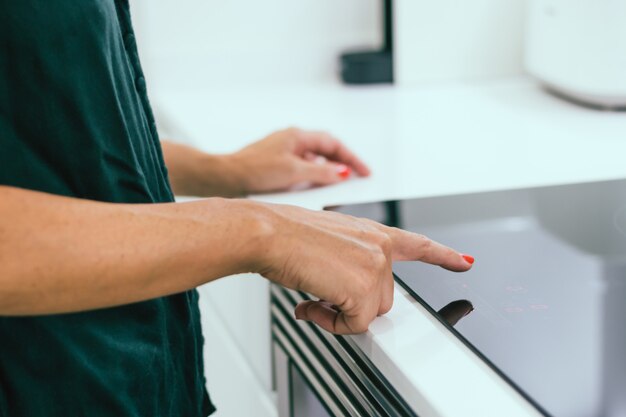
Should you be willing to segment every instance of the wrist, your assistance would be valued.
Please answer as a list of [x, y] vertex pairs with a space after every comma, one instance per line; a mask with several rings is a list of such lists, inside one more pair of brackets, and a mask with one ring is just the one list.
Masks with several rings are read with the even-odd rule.
[[250, 272], [263, 274], [268, 271], [271, 267], [279, 228], [276, 214], [265, 204], [248, 200], [238, 199], [227, 202], [231, 206], [227, 208], [231, 214], [236, 212], [238, 230], [232, 236], [240, 236], [242, 245], [239, 251], [241, 255], [240, 262], [241, 269], [240, 272]]
[[196, 158], [191, 162], [194, 180], [193, 194], [201, 196], [242, 197], [248, 194], [248, 190], [245, 179], [244, 171], [237, 160], [234, 155], [228, 154], [216, 155], [203, 153]]
[[237, 153], [233, 153], [229, 154], [215, 155], [217, 169], [220, 169], [220, 177], [229, 190], [232, 190], [231, 195], [241, 197], [247, 196], [251, 190], [248, 172], [244, 159]]

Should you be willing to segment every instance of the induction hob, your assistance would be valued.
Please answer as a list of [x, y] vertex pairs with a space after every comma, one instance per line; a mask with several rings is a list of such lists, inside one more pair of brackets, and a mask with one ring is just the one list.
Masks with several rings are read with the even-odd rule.
[[472, 271], [458, 274], [418, 262], [398, 262], [393, 265], [397, 281], [442, 321], [475, 352], [532, 402], [542, 413], [559, 417], [626, 416], [626, 180], [612, 181], [367, 204], [338, 207], [333, 210], [376, 220], [421, 233], [476, 258]]

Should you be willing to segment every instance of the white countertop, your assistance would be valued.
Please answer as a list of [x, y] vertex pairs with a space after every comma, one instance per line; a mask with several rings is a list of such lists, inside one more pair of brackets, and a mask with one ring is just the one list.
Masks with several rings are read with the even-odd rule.
[[[444, 85], [410, 89], [398, 89], [389, 86], [356, 88], [337, 85], [310, 86], [202, 87], [194, 91], [157, 91], [152, 97], [165, 128], [174, 131], [179, 130], [199, 148], [216, 153], [233, 151], [273, 130], [293, 125], [305, 128], [328, 129], [352, 148], [372, 167], [373, 175], [366, 179], [354, 179], [332, 187], [252, 197], [259, 200], [292, 204], [318, 209], [328, 205], [463, 193], [620, 178], [626, 178], [626, 113], [610, 113], [582, 108], [548, 95], [527, 79], [518, 78], [474, 84]], [[353, 338], [412, 407], [421, 415], [469, 416], [518, 416], [535, 414], [526, 402], [398, 286], [392, 311], [371, 324], [369, 332]]]

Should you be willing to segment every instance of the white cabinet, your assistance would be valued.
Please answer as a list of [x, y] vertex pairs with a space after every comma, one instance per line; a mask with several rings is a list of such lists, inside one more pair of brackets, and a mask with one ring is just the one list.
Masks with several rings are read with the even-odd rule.
[[[229, 336], [233, 338], [247, 363], [252, 369], [262, 388], [269, 392], [272, 387], [271, 371], [269, 285], [267, 281], [255, 274], [241, 274], [241, 275], [224, 278], [211, 283], [200, 288], [201, 295], [212, 307], [218, 318], [223, 324]], [[207, 339], [212, 335], [205, 335]], [[215, 343], [219, 343], [218, 339]]]
[[271, 389], [270, 358], [270, 341], [268, 291], [267, 283], [258, 277], [248, 276], [239, 276], [221, 280], [199, 288], [203, 332], [205, 339], [204, 355], [205, 359], [205, 371], [209, 393], [218, 410], [215, 417], [252, 416], [259, 417], [277, 417], [275, 395]]

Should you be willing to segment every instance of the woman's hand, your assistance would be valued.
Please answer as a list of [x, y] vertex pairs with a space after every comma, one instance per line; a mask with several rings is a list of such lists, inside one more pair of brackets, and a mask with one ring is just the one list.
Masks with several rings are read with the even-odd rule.
[[318, 212], [290, 206], [265, 204], [248, 200], [212, 198], [185, 203], [145, 204], [114, 204], [57, 196], [0, 185], [0, 316], [16, 316], [67, 313], [122, 305], [178, 293], [220, 278], [244, 272], [258, 272], [270, 279], [287, 287], [305, 291], [326, 301], [301, 303], [296, 310], [297, 317], [318, 323], [323, 328], [334, 333], [356, 333], [365, 331], [372, 320], [390, 309], [393, 301], [393, 283], [391, 265], [392, 259], [419, 260], [439, 265], [454, 271], [464, 271], [472, 266], [462, 255], [422, 236], [332, 212]]
[[290, 206], [256, 204], [255, 213], [264, 217], [273, 231], [262, 248], [260, 257], [255, 270], [271, 280], [289, 288], [307, 292], [325, 301], [307, 301], [297, 305], [295, 313], [297, 318], [312, 321], [328, 331], [340, 334], [360, 333], [366, 331], [373, 318], [390, 311], [393, 301], [394, 283], [392, 273], [392, 260], [417, 260], [441, 266], [452, 271], [465, 271], [471, 268], [473, 259], [420, 235], [382, 225], [370, 220], [356, 218], [333, 212], [316, 212]]
[[170, 180], [175, 193], [181, 195], [236, 197], [251, 194], [286, 190], [301, 184], [317, 186], [333, 184], [347, 179], [353, 172], [363, 177], [370, 174], [369, 168], [339, 141], [326, 133], [300, 130], [296, 128], [288, 128], [274, 133], [232, 154], [222, 155], [210, 155], [187, 146], [164, 141], [162, 144], [165, 161], [169, 171]]
[[356, 156], [338, 140], [327, 133], [301, 130], [296, 128], [290, 128], [272, 133], [265, 138], [246, 147], [229, 156], [233, 163], [233, 169], [241, 182], [241, 186], [245, 193], [260, 193], [285, 190], [302, 183], [316, 185], [328, 185], [340, 182], [348, 178], [353, 171], [360, 176], [366, 176], [370, 174], [369, 168]]

